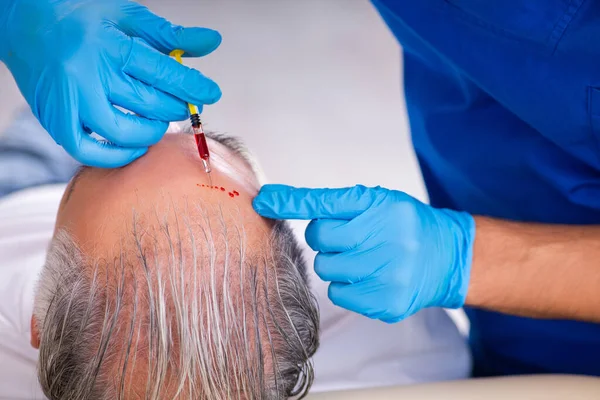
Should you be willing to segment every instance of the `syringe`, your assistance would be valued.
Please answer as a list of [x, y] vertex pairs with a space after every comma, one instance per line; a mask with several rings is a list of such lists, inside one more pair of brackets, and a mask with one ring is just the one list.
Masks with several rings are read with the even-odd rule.
[[[210, 175], [211, 170], [210, 159], [210, 155], [199, 112], [198, 111], [198, 107], [192, 104], [188, 103], [188, 107], [193, 131], [198, 152], [203, 164], [206, 173]], [[183, 64], [182, 57], [185, 51], [179, 50], [173, 50], [169, 55], [173, 57], [181, 64]]]
[[196, 106], [189, 105], [190, 111], [190, 119], [192, 124], [192, 128], [194, 133], [195, 140], [199, 155], [202, 161], [204, 166], [205, 172], [209, 174], [211, 172], [210, 159], [210, 155], [205, 135], [203, 129], [201, 120]]

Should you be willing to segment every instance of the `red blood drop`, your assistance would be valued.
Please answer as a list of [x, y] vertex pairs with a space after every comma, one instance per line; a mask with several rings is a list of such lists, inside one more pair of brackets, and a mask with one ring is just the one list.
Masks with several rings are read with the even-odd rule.
[[220, 187], [221, 192], [222, 191], [225, 191], [225, 188], [224, 187]]
[[228, 195], [232, 198], [235, 196], [232, 192], [229, 192]]
[[233, 193], [235, 196], [239, 196], [240, 195], [239, 192], [238, 192], [234, 190]]

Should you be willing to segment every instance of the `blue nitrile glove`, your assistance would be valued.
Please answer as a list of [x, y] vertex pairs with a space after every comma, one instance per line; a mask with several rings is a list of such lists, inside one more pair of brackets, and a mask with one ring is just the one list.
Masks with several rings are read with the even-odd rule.
[[318, 252], [315, 261], [315, 270], [321, 279], [330, 282], [329, 297], [334, 304], [369, 317], [390, 323], [400, 321], [426, 307], [458, 308], [464, 304], [468, 287], [475, 230], [474, 219], [467, 213], [433, 208], [402, 192], [379, 188], [367, 188], [363, 186], [341, 189], [306, 189], [280, 185], [265, 185], [254, 200], [253, 206], [260, 215], [275, 219], [311, 219], [306, 231], [306, 241], [312, 249]]
[[[188, 118], [185, 101], [200, 105], [217, 102], [221, 95], [218, 85], [197, 71], [181, 65], [169, 57], [168, 53], [176, 48], [184, 50], [188, 56], [203, 56], [215, 50], [222, 40], [218, 32], [203, 28], [185, 28], [171, 24], [135, 2], [124, 0], [0, 0], [0, 59], [8, 66], [20, 89], [41, 124], [66, 151], [83, 164], [101, 167], [116, 167], [124, 165], [143, 155], [149, 146], [158, 142], [167, 130], [168, 122]], [[111, 143], [99, 142], [89, 135], [93, 131]], [[132, 115], [118, 111], [113, 104], [138, 114]]]

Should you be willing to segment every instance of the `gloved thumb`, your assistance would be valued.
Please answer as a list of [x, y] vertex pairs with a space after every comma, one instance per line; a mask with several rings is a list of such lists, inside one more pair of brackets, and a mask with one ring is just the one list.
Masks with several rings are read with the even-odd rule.
[[265, 217], [275, 219], [320, 219], [324, 218], [350, 220], [361, 214], [374, 204], [378, 199], [384, 198], [388, 190], [379, 187], [370, 188], [360, 185], [348, 188], [334, 189], [319, 189], [297, 188], [285, 185], [264, 185], [253, 202], [253, 206], [256, 212]]
[[147, 8], [134, 2], [130, 2], [122, 8], [123, 16], [119, 22], [120, 29], [129, 36], [140, 38], [157, 50], [165, 54], [169, 54], [172, 50], [181, 49], [185, 51], [184, 56], [198, 57], [206, 55], [215, 50], [220, 44], [222, 39], [220, 33], [211, 29], [198, 27], [186, 28], [171, 23], [167, 20], [153, 13]]

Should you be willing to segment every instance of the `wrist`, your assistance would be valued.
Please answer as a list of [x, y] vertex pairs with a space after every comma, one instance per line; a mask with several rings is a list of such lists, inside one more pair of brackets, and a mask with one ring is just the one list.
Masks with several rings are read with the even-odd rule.
[[532, 244], [528, 242], [533, 239], [533, 243], [544, 242], [536, 236], [535, 231], [518, 222], [506, 221], [487, 217], [476, 216], [477, 235], [474, 242], [473, 251], [473, 258], [470, 282], [466, 302], [470, 306], [489, 309], [498, 309], [498, 302], [504, 303], [508, 297], [513, 296], [517, 291], [530, 292], [531, 288], [521, 288], [516, 284], [525, 278], [529, 272], [523, 272], [518, 275], [514, 274], [533, 257], [530, 251]]
[[464, 306], [467, 296], [470, 280], [476, 229], [476, 224], [472, 215], [468, 213], [450, 210], [442, 210], [446, 216], [452, 241], [452, 259], [449, 266], [449, 276], [447, 277], [448, 287], [440, 306], [446, 308], [455, 309]]

